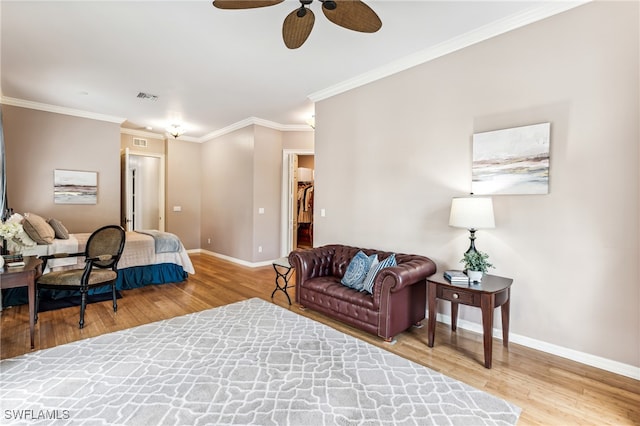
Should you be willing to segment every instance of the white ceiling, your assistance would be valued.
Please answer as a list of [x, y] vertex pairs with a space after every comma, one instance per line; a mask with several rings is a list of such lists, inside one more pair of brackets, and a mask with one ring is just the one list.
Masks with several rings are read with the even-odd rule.
[[[281, 27], [285, 16], [300, 5], [297, 0], [288, 0], [276, 6], [249, 10], [222, 10], [214, 8], [210, 1], [2, 1], [0, 5], [1, 23], [1, 49], [0, 80], [3, 103], [124, 122], [123, 127], [142, 130], [148, 126], [160, 134], [171, 123], [183, 124], [186, 129], [185, 139], [203, 140], [247, 122], [257, 121], [283, 130], [306, 129], [306, 119], [313, 114], [313, 102], [442, 55], [465, 46], [576, 6], [577, 2], [503, 1], [430, 1], [370, 0], [365, 2], [379, 14], [383, 27], [375, 34], [356, 33], [334, 25], [325, 18], [317, 0], [310, 6], [316, 17], [315, 27], [306, 43], [297, 50], [288, 50], [282, 42]], [[137, 99], [138, 91], [159, 96], [156, 101]]]

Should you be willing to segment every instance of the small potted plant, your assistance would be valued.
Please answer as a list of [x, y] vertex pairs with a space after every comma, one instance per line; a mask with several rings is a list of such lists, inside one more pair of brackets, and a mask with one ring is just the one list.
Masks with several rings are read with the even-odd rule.
[[470, 280], [470, 281], [477, 282], [481, 281], [483, 274], [487, 272], [489, 268], [495, 267], [488, 261], [489, 255], [486, 253], [478, 251], [469, 251], [464, 254], [464, 256], [459, 262], [464, 263], [466, 272]]

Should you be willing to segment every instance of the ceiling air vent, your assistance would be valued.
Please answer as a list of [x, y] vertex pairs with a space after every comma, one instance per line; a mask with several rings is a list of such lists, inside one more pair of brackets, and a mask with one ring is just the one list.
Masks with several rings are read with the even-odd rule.
[[158, 98], [158, 96], [152, 94], [141, 92], [140, 91], [137, 95], [137, 98], [141, 99], [145, 99], [153, 101], [156, 101]]
[[133, 138], [133, 145], [136, 147], [142, 147], [146, 148], [147, 146], [147, 140], [145, 139], [137, 138]]

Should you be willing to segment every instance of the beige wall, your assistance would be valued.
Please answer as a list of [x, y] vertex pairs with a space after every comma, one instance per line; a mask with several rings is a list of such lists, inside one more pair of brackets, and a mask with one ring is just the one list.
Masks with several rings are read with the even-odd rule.
[[[121, 150], [129, 148], [131, 154], [156, 156], [161, 154], [165, 162], [165, 230], [178, 236], [187, 250], [200, 249], [200, 215], [201, 211], [200, 198], [201, 187], [200, 144], [194, 143], [172, 138], [167, 139], [160, 135], [134, 135], [122, 132], [121, 139]], [[139, 138], [147, 140], [147, 147], [133, 146], [133, 138]], [[180, 207], [181, 211], [174, 211], [174, 206]]]
[[201, 247], [206, 250], [249, 263], [265, 262], [279, 257], [282, 213], [282, 158], [285, 141], [288, 149], [313, 149], [313, 132], [284, 132], [256, 125], [251, 125], [202, 144], [202, 212]]
[[[200, 227], [201, 219], [202, 173], [201, 162], [202, 144], [172, 139], [166, 139], [167, 164], [166, 171], [166, 230], [179, 236], [187, 250], [202, 248]], [[181, 211], [177, 212], [173, 211], [173, 206], [181, 206]]]
[[[279, 256], [280, 242], [282, 151], [284, 140], [291, 149], [308, 149], [313, 147], [313, 132], [283, 132], [259, 126], [251, 126], [202, 144], [179, 140], [140, 136], [148, 141], [148, 148], [133, 147], [133, 135], [120, 132], [119, 124], [3, 105], [9, 196], [10, 206], [20, 213], [30, 211], [46, 217], [55, 217], [63, 221], [71, 232], [89, 232], [105, 223], [120, 223], [121, 188], [120, 167], [120, 150], [128, 147], [136, 154], [163, 154], [165, 158], [166, 199], [165, 229], [179, 236], [187, 249], [203, 249], [251, 263], [268, 261]], [[54, 168], [99, 171], [99, 203], [95, 206], [53, 205], [53, 172]], [[174, 211], [173, 206], [180, 206], [181, 211]], [[262, 206], [264, 214], [257, 212]]]
[[[260, 126], [254, 126], [254, 174], [253, 178], [254, 188], [254, 229], [252, 262], [272, 260], [278, 258], [280, 251], [281, 192], [282, 168], [282, 138], [283, 132]], [[264, 213], [258, 212], [262, 207]], [[261, 247], [262, 251], [257, 250]]]
[[314, 150], [314, 142], [315, 140], [313, 131], [289, 131], [285, 132], [282, 132], [282, 149], [305, 150]]
[[253, 197], [254, 137], [253, 126], [249, 126], [204, 143], [201, 150], [202, 183], [201, 244], [203, 249], [227, 256], [248, 261], [253, 258]]
[[[9, 206], [19, 213], [32, 212], [47, 218], [56, 217], [72, 232], [90, 232], [105, 224], [120, 224], [120, 168], [119, 164], [120, 128], [119, 124], [12, 106], [2, 105], [4, 134], [6, 149]], [[98, 172], [98, 199], [96, 205], [69, 205], [53, 204], [53, 177], [55, 169], [60, 169]]]
[[[157, 137], [143, 136], [136, 136], [126, 133], [121, 133], [121, 149], [129, 148], [129, 150], [137, 154], [144, 155], [145, 153], [150, 154], [165, 154], [165, 139], [159, 135]], [[133, 145], [133, 139], [136, 138], [143, 139], [147, 141], [147, 147], [141, 147]]]
[[[470, 192], [472, 143], [472, 133], [549, 121], [552, 127], [551, 144], [550, 195], [494, 196], [496, 229], [478, 231], [477, 246], [490, 254], [497, 274], [513, 277], [511, 330], [521, 341], [561, 352], [577, 351], [630, 366], [640, 367], [639, 181], [639, 19], [638, 2], [589, 4], [317, 103], [316, 156], [315, 245], [335, 242], [430, 255], [441, 268], [460, 268], [459, 259], [468, 246], [468, 231], [447, 227], [451, 198]], [[480, 324], [479, 311], [461, 308], [460, 319]], [[441, 303], [440, 312], [448, 314], [449, 307]], [[326, 209], [326, 217], [320, 217], [318, 209]]]

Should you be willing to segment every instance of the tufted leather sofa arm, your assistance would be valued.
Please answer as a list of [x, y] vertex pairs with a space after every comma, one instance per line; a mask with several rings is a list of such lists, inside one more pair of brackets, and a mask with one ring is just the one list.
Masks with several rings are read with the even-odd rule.
[[400, 290], [406, 286], [411, 285], [427, 278], [435, 273], [437, 269], [435, 263], [426, 257], [415, 255], [397, 255], [402, 258], [398, 262], [398, 266], [382, 269], [379, 273], [374, 286], [377, 284], [388, 283], [384, 286], [389, 288], [392, 293]]
[[312, 249], [298, 249], [291, 252], [289, 256], [289, 263], [295, 268], [296, 274], [296, 283], [300, 283], [312, 278], [331, 275], [333, 268], [333, 259], [335, 251], [335, 246], [325, 246]]

